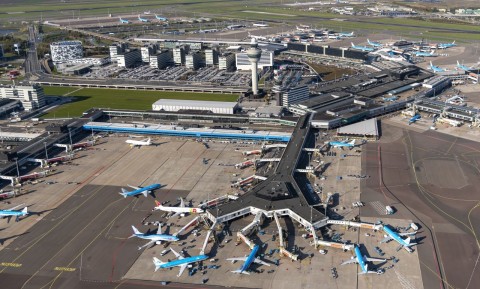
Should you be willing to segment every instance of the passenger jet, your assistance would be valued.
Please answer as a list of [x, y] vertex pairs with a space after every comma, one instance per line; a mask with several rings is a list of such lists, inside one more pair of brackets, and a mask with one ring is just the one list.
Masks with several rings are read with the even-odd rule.
[[351, 148], [355, 147], [355, 140], [350, 141], [352, 142], [333, 141], [329, 142], [329, 145], [334, 147], [335, 148], [341, 148], [346, 147], [351, 149]]
[[383, 228], [384, 232], [387, 233], [388, 236], [383, 239], [380, 243], [390, 242], [388, 241], [394, 240], [398, 243], [404, 248], [414, 246], [412, 245], [417, 245], [417, 243], [411, 243], [411, 241], [410, 237], [407, 237], [407, 239], [402, 239], [402, 236], [409, 236], [417, 234], [415, 233], [417, 232], [398, 233], [392, 230], [389, 225], [384, 225]]
[[135, 147], [148, 146], [152, 145], [151, 138], [146, 138], [148, 139], [140, 140], [131, 140], [131, 139], [124, 141], [129, 144], [132, 148]]
[[367, 43], [372, 46], [375, 47], [382, 47], [383, 45], [383, 44], [379, 42], [371, 41], [368, 39], [367, 38]]
[[141, 22], [149, 22], [149, 20], [145, 18], [142, 18], [139, 14], [138, 16], [138, 20]]
[[159, 269], [169, 268], [176, 267], [180, 267], [180, 269], [179, 273], [176, 277], [180, 277], [189, 264], [197, 262], [203, 261], [209, 258], [207, 255], [203, 254], [203, 252], [199, 255], [188, 257], [184, 257], [171, 248], [170, 248], [172, 252], [176, 255], [177, 259], [177, 260], [172, 261], [168, 262], [163, 262], [157, 258], [153, 256], [153, 262], [155, 266], [155, 272]]
[[457, 68], [462, 69], [460, 70], [469, 71], [474, 69], [471, 67], [469, 67], [459, 63], [458, 59], [457, 62]]
[[203, 209], [199, 208], [194, 208], [186, 207], [185, 203], [183, 199], [184, 198], [180, 198], [181, 201], [180, 206], [176, 207], [172, 206], [163, 206], [159, 201], [155, 200], [156, 205], [153, 210], [159, 210], [167, 212], [174, 212], [174, 214], [169, 217], [173, 217], [187, 213], [203, 213], [204, 211]]
[[433, 72], [437, 73], [438, 72], [444, 72], [447, 70], [442, 68], [441, 68], [437, 66], [433, 65], [433, 64], [430, 60], [430, 68]]
[[20, 218], [29, 214], [26, 206], [22, 211], [16, 210], [16, 209], [22, 206], [24, 204], [21, 204], [10, 209], [4, 210], [0, 210], [0, 217], [3, 218], [7, 218], [7, 223], [9, 223], [11, 218], [14, 216], [15, 216], [15, 221], [18, 222]]
[[386, 259], [370, 258], [367, 257], [362, 255], [360, 250], [358, 246], [355, 246], [355, 247], [354, 251], [356, 256], [354, 257], [350, 260], [343, 262], [341, 265], [349, 264], [354, 263], [359, 264], [362, 271], [360, 274], [374, 273], [381, 274], [384, 272], [380, 270], [378, 271], [369, 271], [368, 268], [368, 264], [365, 262], [386, 262]]
[[141, 239], [150, 240], [149, 242], [144, 245], [139, 247], [138, 250], [140, 250], [145, 247], [146, 247], [155, 243], [160, 245], [162, 241], [167, 242], [175, 242], [179, 240], [180, 239], [176, 236], [171, 235], [167, 234], [162, 234], [161, 225], [161, 223], [159, 226], [156, 234], [141, 233], [137, 228], [132, 225], [132, 228], [134, 232], [129, 238], [136, 237]]
[[225, 260], [234, 261], [244, 261], [244, 262], [240, 269], [233, 271], [231, 271], [232, 273], [245, 274], [249, 275], [250, 273], [247, 272], [250, 266], [253, 262], [264, 265], [269, 266], [271, 266], [269, 264], [255, 257], [260, 247], [259, 245], [255, 245], [250, 254], [247, 257], [229, 258]]
[[120, 194], [125, 198], [130, 196], [134, 196], [136, 197], [141, 194], [143, 194], [146, 198], [148, 194], [148, 193], [152, 193], [152, 191], [161, 187], [161, 185], [159, 184], [154, 184], [144, 187], [136, 187], [131, 185], [127, 185], [135, 190], [131, 191], [128, 191], [123, 188], [121, 189], [122, 191]]
[[363, 52], [372, 52], [376, 49], [370, 47], [362, 46], [355, 45], [352, 41], [351, 46], [352, 48], [358, 50], [362, 51]]

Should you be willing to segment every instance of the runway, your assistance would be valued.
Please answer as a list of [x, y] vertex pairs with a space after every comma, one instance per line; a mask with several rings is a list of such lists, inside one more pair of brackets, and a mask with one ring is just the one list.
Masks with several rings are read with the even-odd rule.
[[[363, 170], [370, 178], [362, 183], [362, 201], [367, 203], [377, 201], [394, 206], [399, 211], [394, 215], [381, 217], [387, 224], [389, 218], [412, 220], [422, 225], [421, 234], [416, 235], [421, 244], [416, 247], [419, 253], [424, 288], [480, 288], [480, 275], [476, 266], [480, 252], [477, 242], [480, 222], [480, 193], [479, 186], [480, 143], [470, 141], [431, 131], [421, 133], [382, 124], [388, 142], [384, 142], [367, 144], [364, 148]], [[362, 216], [378, 216], [377, 212], [367, 205], [361, 211]]]

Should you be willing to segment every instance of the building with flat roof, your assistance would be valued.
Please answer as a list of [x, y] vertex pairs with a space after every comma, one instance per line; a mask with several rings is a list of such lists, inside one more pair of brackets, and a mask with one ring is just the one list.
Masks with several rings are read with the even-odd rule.
[[301, 86], [298, 86], [290, 88], [285, 91], [281, 92], [281, 105], [283, 106], [287, 106], [298, 103], [309, 99], [309, 90], [308, 86], [304, 85]]
[[219, 69], [221, 70], [225, 70], [229, 72], [234, 71], [236, 66], [235, 64], [236, 59], [235, 54], [231, 53], [226, 53], [220, 56], [219, 57]]
[[125, 52], [125, 51], [128, 46], [126, 43], [119, 43], [109, 46], [109, 51], [110, 57], [112, 62], [117, 62], [117, 55], [122, 53]]
[[205, 52], [205, 64], [208, 66], [218, 65], [219, 58], [218, 57], [218, 51], [215, 49], [206, 49]]
[[175, 65], [184, 65], [185, 63], [185, 48], [183, 47], [176, 47], [178, 48], [173, 48], [173, 60]]
[[[236, 53], [236, 66], [237, 70], [251, 70], [252, 65], [246, 52], [238, 52], [240, 53]], [[265, 67], [269, 67], [273, 66], [274, 60], [274, 52], [268, 51], [262, 51], [262, 53], [258, 62], [258, 68], [261, 69]]]
[[171, 50], [165, 49], [155, 54], [150, 56], [150, 67], [159, 69], [163, 69], [167, 67], [172, 61], [172, 55]]
[[152, 104], [152, 110], [157, 111], [171, 111], [176, 112], [182, 110], [210, 111], [217, 114], [234, 114], [238, 108], [238, 103], [236, 102], [205, 101], [180, 100], [174, 99], [161, 99]]
[[46, 104], [45, 99], [44, 88], [37, 84], [35, 84], [30, 86], [0, 85], [0, 97], [9, 99], [14, 100], [19, 100], [22, 104], [23, 108], [28, 111], [40, 108]]
[[202, 58], [203, 60], [202, 53], [198, 51], [196, 52], [192, 52], [189, 54], [185, 56], [185, 66], [194, 70], [196, 70], [201, 67], [202, 63]]
[[142, 60], [140, 50], [136, 49], [132, 49], [130, 50], [125, 52], [117, 55], [117, 62], [119, 67], [124, 67], [128, 68], [134, 66], [134, 65]]
[[83, 58], [83, 47], [81, 41], [62, 41], [58, 42], [54, 42], [50, 44], [51, 56], [53, 62], [64, 62], [75, 59]]

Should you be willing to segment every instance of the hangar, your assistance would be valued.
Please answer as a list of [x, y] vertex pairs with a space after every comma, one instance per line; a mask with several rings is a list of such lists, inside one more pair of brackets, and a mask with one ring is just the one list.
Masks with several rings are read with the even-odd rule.
[[238, 103], [236, 102], [205, 101], [181, 100], [173, 99], [161, 99], [152, 104], [152, 110], [157, 111], [171, 111], [175, 112], [187, 110], [204, 111], [210, 111], [217, 114], [234, 114], [238, 107]]

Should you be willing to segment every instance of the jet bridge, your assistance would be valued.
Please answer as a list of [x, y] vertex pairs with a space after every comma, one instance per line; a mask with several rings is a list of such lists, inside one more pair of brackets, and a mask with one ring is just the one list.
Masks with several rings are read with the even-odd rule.
[[279, 234], [279, 240], [280, 244], [279, 248], [280, 254], [286, 256], [295, 261], [297, 261], [299, 256], [290, 252], [287, 250], [285, 248], [283, 240], [283, 231], [281, 226], [277, 215], [276, 212], [273, 212], [273, 215], [276, 222]]
[[264, 213], [260, 211], [258, 212], [257, 212], [253, 221], [241, 230], [240, 231], [241, 233], [245, 235], [249, 235], [257, 226], [261, 225], [263, 214]]

